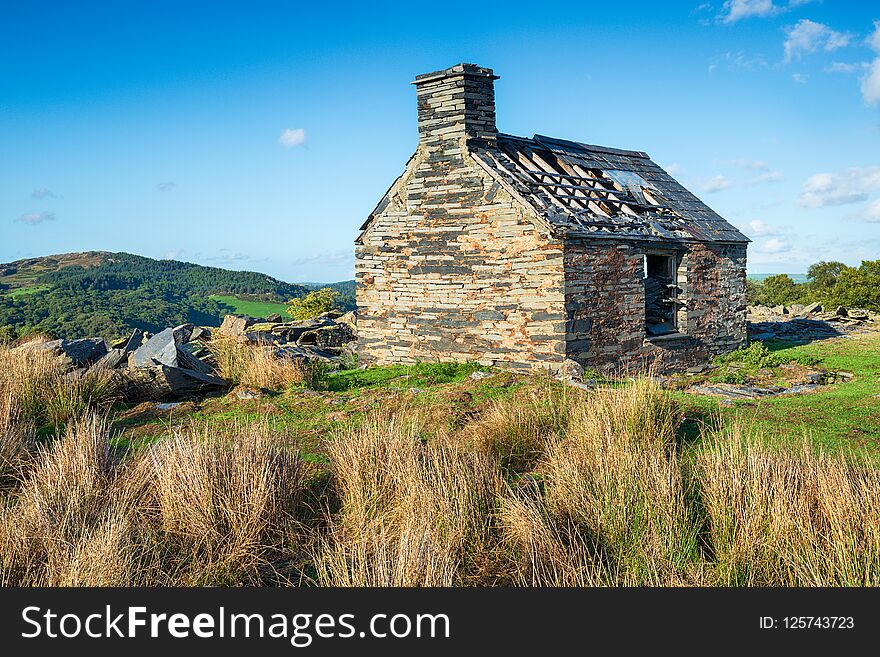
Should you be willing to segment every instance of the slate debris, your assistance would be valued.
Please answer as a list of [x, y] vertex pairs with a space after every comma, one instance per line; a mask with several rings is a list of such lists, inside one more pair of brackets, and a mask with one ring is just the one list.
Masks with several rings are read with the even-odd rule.
[[40, 350], [51, 351], [63, 365], [67, 369], [76, 369], [91, 365], [107, 354], [108, 348], [105, 340], [98, 338], [84, 338], [72, 340], [61, 339], [45, 342], [31, 342], [17, 348], [23, 350]]

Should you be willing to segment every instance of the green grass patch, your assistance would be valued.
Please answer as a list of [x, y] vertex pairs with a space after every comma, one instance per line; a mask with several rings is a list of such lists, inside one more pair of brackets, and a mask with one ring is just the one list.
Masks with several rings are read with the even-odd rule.
[[737, 401], [730, 405], [721, 404], [717, 398], [676, 392], [691, 418], [729, 423], [738, 417], [754, 422], [755, 430], [771, 439], [796, 440], [806, 435], [819, 444], [832, 449], [876, 451], [880, 446], [880, 343], [880, 334], [872, 333], [849, 338], [819, 341], [804, 345], [794, 345], [777, 342], [770, 346], [770, 353], [785, 363], [820, 363], [820, 367], [829, 371], [845, 371], [855, 375], [852, 381], [821, 387], [818, 392], [751, 400]]
[[275, 313], [279, 314], [286, 318], [287, 305], [283, 303], [248, 300], [229, 295], [210, 295], [210, 298], [230, 308], [232, 314], [245, 315], [253, 317], [264, 318]]
[[52, 287], [49, 285], [42, 284], [40, 285], [33, 285], [14, 289], [7, 293], [7, 297], [13, 298], [31, 295], [37, 293], [48, 290]]
[[490, 368], [474, 363], [418, 363], [413, 365], [397, 365], [340, 371], [327, 375], [324, 380], [327, 390], [336, 391], [383, 386], [395, 388], [418, 388], [447, 383], [461, 382], [473, 373], [479, 371], [486, 371]]

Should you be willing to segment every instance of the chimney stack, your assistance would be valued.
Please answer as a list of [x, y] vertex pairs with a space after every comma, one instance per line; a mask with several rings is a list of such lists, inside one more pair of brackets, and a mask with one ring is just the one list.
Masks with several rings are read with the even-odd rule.
[[462, 63], [444, 70], [418, 75], [413, 83], [417, 88], [419, 144], [440, 149], [463, 139], [468, 146], [487, 147], [496, 144], [497, 130], [495, 122], [494, 80], [498, 79], [491, 69], [477, 66], [473, 64]]

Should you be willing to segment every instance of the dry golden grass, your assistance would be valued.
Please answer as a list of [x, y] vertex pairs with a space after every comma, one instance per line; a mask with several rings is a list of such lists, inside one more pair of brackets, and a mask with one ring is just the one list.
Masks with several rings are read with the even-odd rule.
[[496, 464], [484, 453], [465, 449], [440, 435], [424, 442], [420, 418], [417, 413], [373, 416], [364, 425], [339, 435], [329, 446], [329, 454], [341, 508], [332, 521], [329, 536], [320, 543], [315, 559], [320, 584], [334, 586], [447, 586], [465, 581], [468, 562], [485, 549], [489, 534], [489, 521], [502, 489], [502, 480]]
[[155, 519], [162, 533], [176, 546], [175, 550], [193, 560], [188, 576], [196, 583], [239, 582], [260, 583], [260, 569], [267, 565], [266, 556], [293, 518], [295, 507], [303, 492], [303, 475], [301, 461], [284, 436], [280, 436], [266, 423], [229, 427], [225, 435], [211, 435], [207, 429], [177, 435], [151, 448], [143, 457], [148, 462], [149, 494], [156, 510]]
[[218, 371], [221, 377], [235, 384], [265, 389], [278, 390], [297, 385], [313, 386], [320, 373], [320, 368], [314, 364], [308, 364], [298, 359], [276, 357], [272, 350], [261, 346], [255, 346], [233, 336], [215, 335], [210, 342], [209, 347], [216, 360]]
[[722, 585], [852, 586], [877, 586], [880, 582], [880, 471], [868, 459], [844, 458], [819, 452], [805, 441], [799, 448], [769, 446], [750, 434], [745, 426], [735, 425], [731, 430], [715, 435], [708, 448], [697, 456], [697, 474], [708, 524], [717, 580]]
[[[21, 421], [34, 424], [47, 424], [58, 426], [76, 419], [91, 410], [106, 410], [116, 399], [117, 386], [111, 370], [94, 368], [84, 371], [66, 371], [63, 365], [50, 351], [41, 349], [0, 347], [0, 390], [16, 399], [16, 411]], [[45, 341], [41, 337], [30, 342]]]
[[521, 472], [530, 470], [543, 454], [548, 440], [564, 431], [567, 426], [575, 398], [579, 396], [578, 392], [564, 391], [560, 393], [548, 385], [542, 394], [532, 393], [528, 397], [515, 400], [494, 401], [479, 419], [469, 425], [468, 435], [478, 447], [485, 450], [496, 458], [505, 470]]

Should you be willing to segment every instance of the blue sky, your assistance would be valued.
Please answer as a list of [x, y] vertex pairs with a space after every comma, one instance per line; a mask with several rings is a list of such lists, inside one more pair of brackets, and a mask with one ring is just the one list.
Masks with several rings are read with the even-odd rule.
[[801, 272], [818, 259], [838, 259], [850, 264], [880, 257], [880, 13], [875, 3], [790, 0], [734, 0], [726, 2], [424, 3], [114, 2], [47, 3], [38, 1], [3, 4], [0, 10], [0, 261], [68, 251], [113, 250], [265, 272], [290, 281], [331, 281], [353, 276], [353, 241], [364, 218], [402, 170], [417, 141], [413, 76], [464, 61], [495, 68], [498, 129], [519, 135], [545, 134], [584, 142], [643, 150], [753, 239], [749, 254], [751, 272]]

